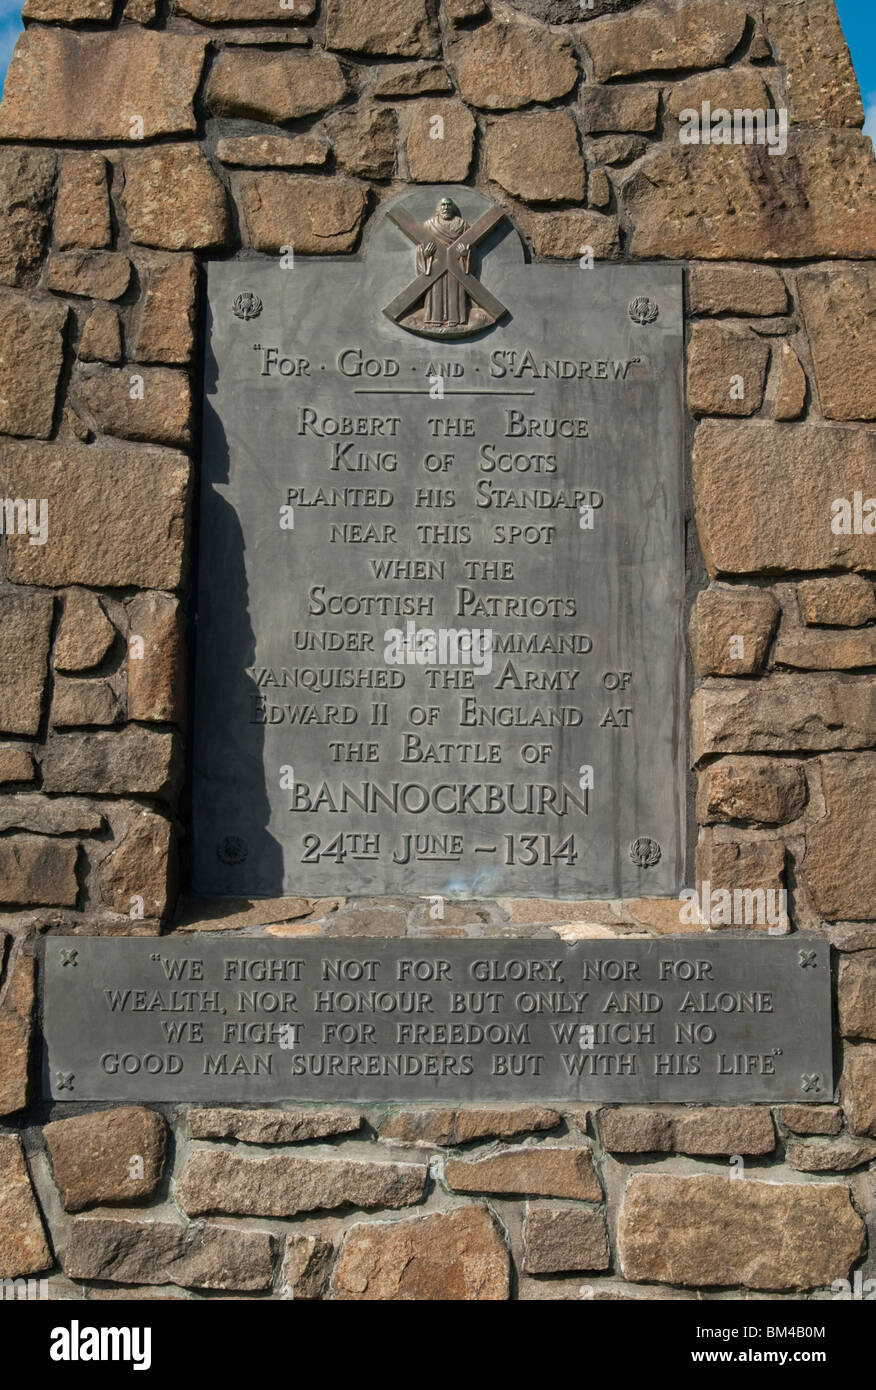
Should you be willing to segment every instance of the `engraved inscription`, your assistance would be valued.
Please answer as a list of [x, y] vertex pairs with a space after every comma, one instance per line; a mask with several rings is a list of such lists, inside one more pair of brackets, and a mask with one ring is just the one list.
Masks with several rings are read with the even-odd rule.
[[444, 1099], [639, 1100], [814, 1100], [829, 1098], [832, 1086], [829, 955], [825, 941], [811, 941], [812, 969], [797, 969], [795, 940], [684, 938], [584, 941], [568, 947], [559, 941], [302, 940], [202, 937], [196, 940], [81, 939], [84, 969], [71, 978], [51, 949], [46, 950], [45, 1030], [51, 1095], [63, 1099], [168, 1100]]
[[[194, 887], [205, 894], [395, 893], [483, 896], [609, 897], [676, 894], [683, 882], [683, 748], [681, 612], [684, 511], [681, 466], [681, 280], [677, 269], [530, 265], [506, 216], [469, 189], [440, 200], [425, 189], [389, 209], [362, 259], [329, 263], [297, 256], [291, 270], [265, 261], [210, 266], [209, 298], [218, 307], [248, 294], [263, 304], [257, 324], [215, 311], [207, 378], [201, 508], [193, 783]], [[628, 310], [658, 294], [661, 312], [644, 333]], [[409, 328], [450, 339], [441, 346], [412, 337]]]

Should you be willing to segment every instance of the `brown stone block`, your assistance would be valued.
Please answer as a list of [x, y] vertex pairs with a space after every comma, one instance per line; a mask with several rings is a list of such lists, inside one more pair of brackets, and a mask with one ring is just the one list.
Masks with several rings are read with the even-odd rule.
[[63, 611], [55, 641], [54, 654], [54, 666], [57, 671], [83, 671], [99, 666], [115, 640], [116, 630], [107, 616], [97, 595], [83, 589], [71, 589], [65, 594]]
[[183, 454], [135, 446], [97, 447], [9, 442], [3, 450], [0, 472], [6, 496], [46, 498], [50, 512], [47, 544], [30, 546], [26, 537], [6, 538], [8, 575], [13, 582], [57, 586], [79, 584], [106, 587], [132, 586], [171, 590], [180, 584], [189, 492], [190, 464]]
[[362, 1128], [362, 1115], [349, 1109], [292, 1109], [288, 1110], [211, 1108], [189, 1110], [187, 1116], [189, 1135], [195, 1139], [232, 1139], [242, 1142], [262, 1145], [296, 1143], [354, 1133]]
[[528, 202], [582, 201], [585, 193], [585, 169], [578, 142], [577, 128], [570, 113], [564, 109], [540, 113], [500, 117], [490, 120], [485, 129], [486, 175], [511, 194]]
[[840, 1029], [844, 1036], [876, 1040], [876, 950], [864, 950], [848, 954], [840, 961], [838, 977], [838, 1006]]
[[0, 839], [0, 904], [7, 906], [26, 906], [51, 905], [76, 907], [78, 890], [76, 871], [78, 848], [77, 843], [35, 836], [16, 835]]
[[770, 346], [752, 333], [740, 332], [720, 323], [694, 323], [688, 347], [687, 394], [688, 409], [692, 415], [749, 416], [757, 412], [762, 405], [770, 356]]
[[876, 752], [838, 754], [822, 758], [821, 765], [826, 814], [808, 830], [805, 855], [800, 871], [817, 911], [828, 920], [872, 920], [876, 898], [876, 855], [872, 852], [876, 831], [876, 800], [873, 795], [876, 772]]
[[229, 1150], [195, 1150], [187, 1160], [177, 1184], [177, 1199], [183, 1211], [190, 1215], [209, 1212], [280, 1217], [293, 1216], [299, 1212], [348, 1206], [400, 1208], [418, 1203], [424, 1195], [428, 1172], [426, 1165], [315, 1158], [291, 1155], [263, 1158], [241, 1157]]
[[726, 841], [717, 839], [714, 830], [701, 830], [696, 852], [697, 883], [703, 893], [708, 883], [710, 891], [708, 909], [713, 927], [752, 927], [764, 930], [772, 926], [786, 925], [786, 915], [781, 896], [785, 878], [785, 848], [783, 843], [774, 841]]
[[29, 746], [22, 744], [0, 745], [0, 784], [29, 783], [34, 782], [36, 775], [32, 751]]
[[[413, 103], [405, 112], [405, 147], [410, 179], [421, 182], [463, 182], [468, 176], [474, 151], [475, 121], [467, 107], [455, 99], [432, 99]], [[443, 137], [439, 140], [432, 138], [433, 120], [437, 115], [443, 122]]]
[[764, 7], [764, 17], [777, 60], [783, 66], [792, 121], [808, 124], [861, 126], [865, 118], [860, 93], [834, 0], [769, 0]]
[[21, 147], [0, 148], [0, 282], [18, 286], [32, 285], [47, 241], [53, 196], [56, 159], [55, 153], [44, 150], [31, 150]]
[[[0, 1115], [4, 1116], [25, 1108], [29, 1099], [29, 1056], [35, 998], [34, 979], [34, 960], [19, 949], [14, 955], [10, 953], [0, 1012]], [[0, 940], [0, 953], [4, 943]]]
[[656, 129], [660, 89], [657, 85], [635, 84], [625, 84], [621, 86], [596, 86], [588, 84], [582, 87], [579, 100], [583, 130], [587, 133], [628, 132], [650, 133]]
[[299, 1300], [313, 1301], [322, 1298], [326, 1291], [334, 1257], [334, 1247], [329, 1239], [311, 1234], [287, 1235], [282, 1271], [282, 1285], [284, 1296]]
[[523, 1229], [524, 1247], [523, 1270], [530, 1274], [546, 1274], [577, 1270], [602, 1270], [610, 1267], [610, 1258], [604, 1220], [601, 1212], [575, 1207], [535, 1207], [527, 1208]]
[[460, 32], [447, 47], [447, 60], [456, 78], [456, 85], [464, 102], [488, 110], [514, 109], [534, 103], [547, 103], [567, 95], [577, 83], [578, 66], [572, 44], [565, 38], [507, 13], [474, 29]]
[[769, 590], [741, 586], [732, 589], [710, 588], [699, 593], [691, 615], [690, 634], [695, 674], [699, 676], [713, 675], [744, 676], [758, 673], [764, 668], [780, 614], [779, 602]]
[[822, 1139], [790, 1141], [786, 1147], [786, 1162], [793, 1170], [805, 1172], [833, 1172], [853, 1170], [876, 1159], [876, 1142], [846, 1136], [838, 1140]]
[[168, 820], [151, 812], [141, 811], [121, 842], [101, 863], [99, 877], [101, 898], [115, 913], [136, 918], [159, 919], [164, 917], [176, 887], [176, 844], [172, 825]]
[[804, 412], [808, 384], [805, 372], [795, 351], [788, 342], [782, 342], [779, 360], [778, 378], [773, 413], [775, 420], [789, 421], [798, 419]]
[[34, 1194], [20, 1141], [16, 1135], [1, 1135], [0, 1140], [0, 1278], [14, 1278], [47, 1270], [53, 1263], [42, 1221]]
[[844, 1048], [843, 1069], [840, 1086], [840, 1100], [849, 1128], [853, 1134], [876, 1136], [876, 1046], [865, 1044], [853, 1046], [847, 1044]]
[[244, 243], [257, 250], [276, 254], [281, 247], [289, 245], [302, 254], [329, 254], [350, 250], [357, 240], [366, 204], [366, 190], [361, 184], [345, 179], [319, 180], [291, 174], [267, 173], [236, 176], [234, 188], [241, 214]]
[[[34, 735], [39, 732], [48, 666], [49, 641], [55, 603], [51, 595], [42, 593], [20, 593], [8, 591], [0, 594], [0, 728], [4, 733]], [[21, 492], [7, 491], [9, 497], [21, 496]], [[10, 540], [8, 533], [4, 544], [9, 550]], [[32, 546], [31, 550], [40, 550], [41, 546]]]
[[426, 0], [326, 0], [325, 8], [326, 26], [326, 46], [331, 49], [378, 55], [410, 57], [433, 57], [440, 52], [440, 39]]
[[249, 168], [296, 168], [325, 165], [330, 149], [328, 142], [320, 135], [308, 134], [304, 135], [262, 135], [226, 138], [218, 140], [215, 157], [221, 162], [231, 166]]
[[80, 380], [82, 397], [100, 432], [127, 440], [185, 446], [190, 442], [192, 405], [190, 381], [185, 372], [162, 367], [127, 367], [120, 369], [102, 368]]
[[636, 1281], [653, 1281], [686, 1286], [742, 1287], [772, 1291], [828, 1287], [836, 1278], [845, 1278], [864, 1248], [865, 1225], [851, 1204], [848, 1186], [836, 1184], [790, 1184], [731, 1179], [712, 1175], [689, 1177], [637, 1174], [628, 1181], [619, 1218], [618, 1243], [624, 1277]]
[[149, 795], [172, 800], [177, 788], [180, 773], [175, 736], [129, 725], [117, 731], [57, 735], [50, 740], [43, 762], [43, 787], [46, 792], [116, 795]]
[[127, 1284], [173, 1284], [185, 1287], [253, 1292], [271, 1287], [273, 1238], [269, 1233], [210, 1223], [192, 1226], [146, 1219], [127, 1219], [94, 1215], [78, 1217], [72, 1222], [62, 1262], [65, 1273], [72, 1279], [101, 1279]]
[[388, 1223], [363, 1223], [352, 1226], [346, 1234], [334, 1276], [334, 1297], [343, 1300], [391, 1301], [501, 1301], [509, 1298], [510, 1259], [499, 1225], [484, 1206], [471, 1206], [421, 1217]]
[[225, 187], [197, 145], [181, 144], [156, 147], [129, 154], [126, 159], [124, 199], [131, 239], [147, 246], [174, 251], [220, 247], [226, 244], [229, 226]]
[[278, 0], [173, 0], [174, 12], [207, 24], [243, 24], [251, 22], [278, 21], [285, 23], [300, 22], [312, 16], [316, 8], [316, 0], [295, 0], [294, 10], [280, 10]]
[[618, 219], [589, 211], [568, 210], [539, 213], [521, 209], [517, 215], [521, 228], [530, 240], [536, 255], [564, 259], [578, 259], [590, 248], [596, 261], [619, 258], [621, 250]]
[[197, 277], [197, 265], [194, 255], [184, 254], [176, 256], [153, 255], [146, 259], [138, 255], [135, 263], [145, 285], [133, 337], [133, 355], [136, 361], [185, 366], [190, 361], [194, 345]]
[[587, 1148], [570, 1148], [539, 1145], [506, 1150], [475, 1161], [449, 1160], [445, 1168], [445, 1180], [450, 1187], [461, 1192], [522, 1194], [571, 1198], [594, 1202], [602, 1201], [602, 1190], [593, 1165], [592, 1152]]
[[122, 717], [121, 703], [118, 696], [110, 683], [102, 679], [83, 679], [58, 675], [55, 681], [49, 721], [54, 728], [116, 724]]
[[605, 1148], [612, 1153], [671, 1152], [700, 1156], [760, 1155], [774, 1151], [776, 1139], [770, 1110], [765, 1107], [712, 1107], [697, 1109], [659, 1109], [652, 1107], [623, 1106], [599, 1111], [598, 1118]]
[[98, 305], [93, 309], [84, 326], [77, 353], [79, 360], [85, 362], [99, 362], [115, 364], [121, 361], [122, 355], [121, 335], [118, 312], [108, 305]]
[[842, 1128], [842, 1114], [838, 1106], [816, 1106], [800, 1104], [783, 1106], [778, 1113], [783, 1124], [795, 1134], [806, 1135], [838, 1135]]
[[168, 1134], [166, 1122], [159, 1113], [142, 1107], [125, 1107], [54, 1121], [44, 1127], [44, 1137], [50, 1155], [53, 1173], [66, 1211], [77, 1212], [94, 1205], [137, 1201], [153, 1196], [164, 1172]]
[[206, 92], [206, 103], [213, 115], [251, 119], [278, 124], [326, 110], [341, 101], [349, 89], [340, 64], [334, 56], [327, 54], [267, 53], [263, 51], [234, 51], [226, 49], [219, 56], [210, 74]]
[[721, 109], [733, 112], [737, 110], [768, 111], [772, 106], [762, 72], [752, 67], [732, 67], [718, 69], [686, 78], [673, 84], [669, 90], [666, 105], [667, 112], [678, 120], [685, 111], [701, 110], [705, 102], [709, 102], [713, 112]]
[[19, 38], [9, 67], [0, 108], [0, 139], [62, 141], [127, 141], [193, 132], [197, 127], [192, 105], [203, 67], [207, 36], [185, 36], [124, 28], [118, 32], [78, 34], [55, 28], [33, 27]]
[[631, 253], [634, 257], [697, 258], [741, 260], [832, 258], [864, 258], [876, 256], [876, 170], [869, 141], [854, 131], [791, 131], [787, 156], [777, 159], [762, 145], [716, 146], [661, 145], [629, 176], [622, 190], [633, 225]]
[[711, 265], [706, 262], [690, 265], [689, 276], [689, 299], [692, 313], [715, 315], [726, 313], [743, 316], [774, 316], [786, 314], [788, 306], [788, 293], [780, 274], [773, 269], [740, 265]]
[[464, 1108], [459, 1110], [442, 1108], [406, 1109], [391, 1113], [380, 1125], [379, 1135], [381, 1139], [391, 1139], [399, 1142], [432, 1146], [453, 1146], [485, 1139], [511, 1139], [529, 1133], [554, 1129], [561, 1123], [562, 1117], [559, 1112], [547, 1107], [532, 1105], [515, 1108]]
[[715, 67], [723, 63], [742, 41], [747, 17], [744, 5], [706, 1], [702, 4], [695, 0], [678, 11], [667, 13], [663, 6], [646, 5], [633, 14], [590, 21], [581, 32], [581, 38], [592, 59], [597, 81], [649, 72]]
[[780, 752], [870, 748], [876, 741], [876, 688], [870, 677], [835, 677], [777, 674], [755, 683], [708, 685], [696, 691], [691, 702], [691, 762], [695, 767], [703, 757], [717, 753]]
[[806, 624], [848, 627], [857, 627], [876, 619], [876, 594], [871, 583], [860, 575], [835, 577], [803, 581], [797, 588], [801, 617]]
[[114, 0], [25, 0], [21, 16], [28, 20], [74, 24], [83, 22], [112, 23]]
[[131, 264], [126, 255], [117, 252], [103, 251], [72, 250], [53, 253], [49, 260], [46, 273], [46, 287], [56, 293], [108, 300], [117, 300], [125, 294], [130, 284]]
[[136, 596], [128, 605], [129, 638], [128, 643], [128, 714], [130, 719], [145, 722], [176, 722], [184, 705], [185, 686], [185, 649], [182, 613], [178, 599], [165, 594], [145, 593]]
[[852, 427], [839, 428], [816, 424], [781, 425], [702, 422], [695, 435], [693, 472], [697, 525], [710, 575], [873, 567], [874, 537], [864, 534], [834, 532], [834, 500], [853, 499], [856, 491], [869, 498], [876, 469], [876, 431]]
[[783, 824], [796, 819], [801, 814], [807, 798], [807, 784], [802, 764], [782, 759], [757, 757], [729, 756], [707, 766], [700, 775], [697, 799], [697, 819], [704, 824], [725, 821], [738, 821], [757, 824]]
[[338, 165], [348, 173], [379, 179], [390, 178], [396, 169], [396, 118], [394, 112], [384, 107], [366, 104], [357, 106], [350, 111], [341, 111], [330, 117], [326, 124]]
[[801, 629], [781, 632], [774, 650], [774, 665], [798, 669], [821, 670], [849, 670], [876, 666], [876, 629], [836, 632]]
[[54, 217], [54, 237], [56, 247], [61, 250], [73, 248], [105, 248], [111, 244], [111, 224], [106, 162], [102, 155], [95, 153], [66, 154], [62, 159]]
[[452, 91], [453, 85], [443, 65], [436, 63], [418, 63], [412, 64], [389, 65], [378, 70], [373, 95], [378, 98], [393, 99], [421, 96], [434, 93], [440, 94]]
[[870, 265], [800, 272], [797, 285], [810, 343], [821, 409], [826, 418], [839, 420], [876, 420], [876, 272]]

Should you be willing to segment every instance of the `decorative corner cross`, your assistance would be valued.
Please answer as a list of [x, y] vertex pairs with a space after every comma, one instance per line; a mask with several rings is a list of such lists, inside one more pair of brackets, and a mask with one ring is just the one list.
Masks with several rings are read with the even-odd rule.
[[817, 952], [813, 949], [798, 949], [798, 959], [800, 967], [805, 969], [810, 966], [817, 969]]
[[76, 967], [78, 963], [78, 948], [62, 948], [59, 949], [59, 959], [62, 967], [69, 965]]
[[801, 1080], [801, 1088], [804, 1092], [821, 1091], [821, 1079], [820, 1074], [803, 1074]]
[[[435, 246], [429, 269], [418, 275], [383, 311], [387, 317], [404, 327], [401, 321], [445, 274], [460, 284], [473, 301], [484, 311], [486, 321], [467, 326], [461, 325], [456, 336], [462, 336], [478, 331], [502, 317], [507, 311], [506, 307], [486, 289], [478, 278], [465, 269], [463, 262], [469, 251], [479, 244], [506, 216], [501, 209], [493, 208], [484, 213], [472, 226], [464, 230], [450, 243], [438, 243], [428, 226], [419, 222], [401, 207], [397, 205], [386, 214], [416, 246], [421, 247], [431, 243]], [[441, 333], [430, 333], [425, 329], [415, 329], [436, 337], [449, 336]]]
[[62, 1071], [56, 1071], [57, 1090], [73, 1090], [74, 1073], [66, 1073]]

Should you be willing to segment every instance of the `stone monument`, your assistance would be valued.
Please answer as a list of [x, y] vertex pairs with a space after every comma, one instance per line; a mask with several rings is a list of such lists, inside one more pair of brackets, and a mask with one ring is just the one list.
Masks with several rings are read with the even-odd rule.
[[876, 355], [876, 165], [834, 0], [440, 0], [64, 0], [28, 0], [0, 106], [0, 818], [0, 1279], [44, 1280], [51, 1298], [535, 1299], [824, 1298], [834, 1282], [867, 1277], [876, 1139]]

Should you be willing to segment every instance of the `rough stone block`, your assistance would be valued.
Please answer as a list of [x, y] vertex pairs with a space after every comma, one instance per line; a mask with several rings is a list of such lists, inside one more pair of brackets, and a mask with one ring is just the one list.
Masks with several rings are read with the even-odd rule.
[[51, 1122], [43, 1130], [55, 1180], [60, 1190], [65, 1211], [77, 1212], [94, 1205], [137, 1201], [153, 1196], [164, 1172], [168, 1132], [166, 1123], [159, 1112], [136, 1106], [91, 1113]]
[[700, 776], [697, 798], [697, 819], [704, 824], [727, 821], [762, 824], [783, 824], [796, 819], [801, 814], [807, 798], [807, 784], [802, 765], [788, 760], [762, 757], [728, 756], [707, 766]]
[[[0, 728], [4, 734], [35, 735], [39, 732], [48, 670], [49, 645], [54, 606], [52, 595], [36, 592], [20, 593], [8, 591], [0, 594]], [[7, 496], [40, 496], [39, 492], [28, 493], [7, 490]], [[5, 546], [11, 559], [10, 536], [6, 535]]]
[[197, 128], [193, 105], [203, 66], [207, 36], [186, 36], [123, 28], [117, 32], [78, 34], [56, 28], [33, 27], [19, 38], [9, 67], [0, 108], [0, 140], [14, 139], [71, 142], [98, 140], [122, 142], [192, 132]]
[[0, 283], [27, 287], [34, 283], [48, 235], [54, 187], [56, 157], [53, 152], [21, 147], [0, 148]]
[[347, 1231], [334, 1276], [334, 1297], [343, 1300], [390, 1301], [499, 1301], [509, 1299], [510, 1269], [509, 1254], [497, 1222], [484, 1206], [470, 1206], [407, 1220], [356, 1224]]
[[144, 447], [59, 445], [10, 442], [3, 447], [0, 473], [5, 496], [47, 499], [49, 520], [47, 544], [30, 546], [26, 537], [6, 538], [8, 576], [14, 583], [56, 586], [79, 584], [101, 587], [136, 587], [171, 590], [180, 585], [190, 480], [190, 464], [183, 454]]
[[[0, 1115], [8, 1115], [26, 1107], [29, 1097], [29, 1056], [35, 998], [34, 979], [34, 960], [19, 949], [9, 960], [0, 1012]], [[0, 937], [0, 954], [4, 943]]]
[[486, 171], [488, 177], [512, 195], [531, 203], [578, 202], [584, 199], [585, 179], [584, 163], [579, 147], [577, 129], [570, 113], [564, 109], [532, 114], [497, 117], [488, 122], [485, 135]]
[[12, 1278], [44, 1271], [52, 1265], [52, 1259], [18, 1135], [0, 1135], [0, 1278]]
[[357, 1132], [362, 1126], [362, 1116], [357, 1112], [346, 1109], [293, 1109], [287, 1110], [212, 1108], [188, 1110], [187, 1121], [190, 1136], [194, 1139], [230, 1139], [259, 1145], [296, 1143]]
[[234, 181], [235, 193], [241, 214], [244, 243], [256, 250], [276, 254], [282, 246], [289, 245], [302, 254], [331, 254], [351, 250], [356, 242], [366, 205], [366, 192], [362, 185], [351, 180], [317, 181], [304, 176], [276, 173], [239, 175]]
[[869, 498], [876, 469], [876, 431], [852, 427], [839, 428], [817, 424], [746, 424], [704, 420], [695, 433], [693, 472], [697, 525], [710, 575], [872, 567], [874, 539], [869, 535], [834, 531], [835, 499], [853, 500], [855, 491]]
[[768, 590], [741, 586], [733, 588], [711, 588], [698, 594], [691, 616], [690, 633], [695, 675], [701, 675], [747, 676], [758, 673], [764, 669], [780, 614], [780, 607], [774, 595]]
[[183, 254], [175, 256], [152, 255], [147, 259], [137, 256], [137, 268], [145, 284], [133, 337], [133, 355], [136, 361], [174, 365], [186, 365], [191, 359], [194, 343], [197, 277], [197, 265], [194, 255]]
[[185, 372], [163, 367], [126, 367], [119, 369], [101, 368], [81, 380], [82, 397], [100, 432], [127, 440], [185, 446], [190, 442], [192, 406], [190, 381]]
[[696, 417], [707, 415], [732, 416], [750, 416], [759, 410], [763, 402], [770, 351], [768, 344], [750, 332], [739, 332], [720, 323], [694, 323], [688, 348], [687, 391], [688, 410]]
[[99, 877], [101, 899], [115, 912], [136, 918], [159, 919], [164, 917], [175, 887], [176, 867], [176, 843], [171, 823], [166, 819], [149, 811], [141, 811], [131, 827], [117, 846], [101, 863]]
[[[474, 152], [475, 122], [467, 107], [455, 99], [433, 99], [413, 103], [405, 113], [405, 148], [410, 179], [420, 182], [462, 182], [467, 178]], [[444, 122], [442, 139], [437, 140], [431, 137], [432, 121], [436, 115]]]
[[418, 1203], [424, 1194], [428, 1171], [425, 1165], [315, 1158], [289, 1155], [261, 1159], [241, 1157], [230, 1151], [197, 1150], [189, 1157], [177, 1183], [177, 1201], [188, 1215], [215, 1211], [235, 1214], [286, 1217], [298, 1212], [347, 1206], [400, 1208]]
[[448, 1185], [457, 1191], [483, 1193], [512, 1193], [570, 1198], [594, 1202], [602, 1201], [602, 1191], [593, 1163], [591, 1151], [586, 1148], [567, 1148], [539, 1145], [507, 1150], [475, 1161], [449, 1160], [445, 1168], [445, 1178]]
[[776, 674], [758, 682], [704, 687], [694, 693], [691, 705], [691, 758], [693, 766], [712, 753], [820, 751], [871, 748], [876, 740], [876, 691], [870, 678], [850, 676], [833, 678], [806, 675]]
[[206, 93], [207, 106], [214, 116], [243, 118], [281, 125], [289, 121], [326, 110], [341, 101], [347, 92], [347, 83], [339, 62], [333, 55], [320, 53], [304, 55], [290, 52], [234, 51], [226, 49], [219, 56], [211, 71]]
[[[140, 593], [128, 605], [129, 638], [128, 643], [128, 714], [130, 719], [145, 722], [176, 722], [180, 717], [185, 695], [185, 648], [182, 611], [178, 600], [168, 595], [156, 593]], [[134, 638], [142, 639], [142, 648], [137, 644], [135, 655]]]
[[106, 160], [98, 153], [77, 153], [65, 155], [62, 160], [54, 215], [54, 238], [56, 247], [61, 250], [73, 248], [104, 248], [110, 246], [112, 233]]
[[174, 251], [220, 247], [226, 243], [229, 227], [225, 187], [197, 145], [181, 144], [155, 147], [129, 154], [125, 166], [125, 204], [131, 239], [143, 245]]
[[876, 804], [872, 793], [876, 774], [876, 752], [855, 754], [839, 754], [822, 758], [821, 767], [826, 814], [807, 831], [806, 853], [800, 871], [817, 911], [828, 920], [865, 920], [873, 918], [876, 899], [876, 856], [872, 851], [876, 829]]
[[175, 736], [129, 725], [117, 731], [57, 735], [50, 740], [43, 762], [43, 788], [48, 792], [113, 795], [150, 795], [171, 801], [177, 788], [180, 773]]
[[867, 265], [806, 271], [799, 274], [797, 284], [810, 344], [821, 409], [826, 418], [838, 420], [876, 420], [876, 271]]
[[500, 17], [470, 30], [460, 32], [447, 48], [447, 60], [456, 78], [456, 85], [463, 100], [473, 106], [491, 110], [519, 108], [534, 103], [548, 103], [566, 96], [575, 86], [578, 76], [578, 66], [572, 45], [568, 39], [504, 12]]
[[246, 1292], [270, 1288], [272, 1281], [272, 1236], [268, 1233], [212, 1223], [187, 1227], [180, 1224], [144, 1219], [135, 1220], [94, 1215], [75, 1218], [61, 1259], [65, 1273], [72, 1279], [99, 1279], [125, 1284], [171, 1284], [185, 1287]]
[[872, 583], [857, 574], [833, 578], [826, 578], [803, 581], [797, 588], [801, 617], [806, 624], [848, 627], [857, 627], [876, 619], [876, 596]]
[[408, 57], [434, 57], [440, 50], [440, 39], [426, 0], [325, 0], [326, 46], [331, 49], [367, 54]]
[[797, 1184], [744, 1181], [709, 1175], [690, 1177], [637, 1174], [628, 1181], [619, 1217], [618, 1240], [621, 1265], [626, 1279], [690, 1286], [742, 1287], [772, 1291], [829, 1287], [834, 1279], [845, 1278], [864, 1248], [865, 1225], [851, 1204], [848, 1186], [833, 1184]]
[[577, 1270], [604, 1270], [610, 1267], [610, 1256], [602, 1212], [575, 1207], [553, 1208], [536, 1206], [528, 1208], [523, 1227], [524, 1245], [523, 1270], [530, 1274], [546, 1274]]

